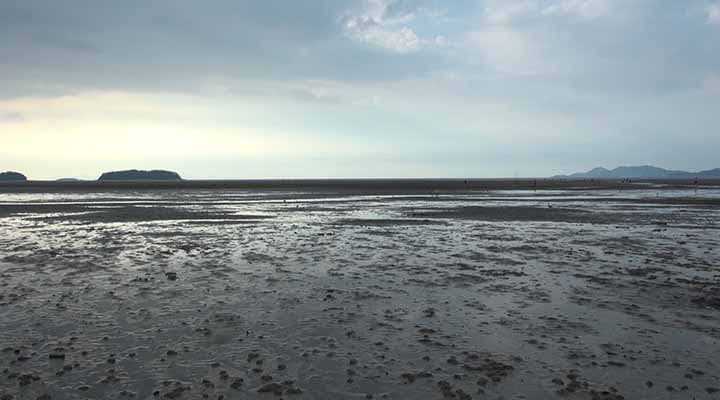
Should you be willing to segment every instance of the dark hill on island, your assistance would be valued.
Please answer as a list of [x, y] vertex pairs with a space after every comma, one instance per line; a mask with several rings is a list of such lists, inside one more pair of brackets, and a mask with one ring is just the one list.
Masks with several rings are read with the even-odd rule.
[[20, 181], [27, 181], [27, 177], [24, 175], [20, 173], [11, 171], [6, 171], [8, 172], [0, 172], [0, 181], [11, 181], [15, 182]]
[[720, 178], [720, 168], [696, 172], [691, 172], [675, 170], [669, 170], [653, 166], [624, 166], [610, 170], [600, 167], [595, 168], [587, 172], [576, 173], [568, 175], [559, 175], [551, 177], [554, 179], [623, 179], [627, 178], [634, 179], [692, 179], [696, 178], [715, 179]]
[[180, 181], [182, 179], [178, 173], [172, 171], [158, 170], [144, 171], [146, 170], [126, 170], [122, 171], [118, 171], [106, 172], [101, 175], [98, 180], [101, 181], [136, 181], [141, 180], [164, 181]]

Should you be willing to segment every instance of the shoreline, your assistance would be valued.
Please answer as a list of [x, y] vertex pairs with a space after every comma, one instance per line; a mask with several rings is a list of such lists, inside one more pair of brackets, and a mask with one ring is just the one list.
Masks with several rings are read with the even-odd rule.
[[423, 191], [447, 191], [451, 192], [501, 190], [638, 190], [652, 188], [658, 188], [663, 190], [684, 189], [720, 189], [720, 179], [700, 180], [698, 185], [694, 185], [694, 180], [634, 180], [630, 183], [619, 180], [575, 180], [519, 178], [515, 179], [500, 178], [464, 179], [428, 179], [424, 178], [402, 179], [391, 178], [377, 179], [366, 179], [264, 179], [218, 180], [148, 181], [48, 181], [0, 182], [0, 193], [53, 191], [58, 190], [95, 190], [100, 189], [119, 190], [195, 189], [290, 190], [319, 191], [332, 191], [362, 193], [409, 193]]

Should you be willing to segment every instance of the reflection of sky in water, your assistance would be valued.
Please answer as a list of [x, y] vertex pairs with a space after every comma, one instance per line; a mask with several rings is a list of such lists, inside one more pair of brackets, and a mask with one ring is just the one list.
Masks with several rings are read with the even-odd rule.
[[158, 203], [188, 200], [224, 203], [229, 202], [303, 202], [354, 201], [378, 199], [409, 199], [421, 197], [466, 200], [490, 199], [497, 198], [506, 200], [510, 199], [523, 200], [560, 200], [573, 198], [584, 199], [596, 199], [619, 198], [637, 199], [661, 197], [666, 198], [698, 197], [705, 198], [720, 198], [720, 189], [706, 188], [696, 190], [652, 188], [654, 189], [609, 190], [509, 190], [450, 193], [436, 193], [432, 192], [401, 195], [348, 195], [308, 191], [218, 190], [160, 190], [138, 191], [89, 191], [42, 193], [0, 193], [0, 203], [65, 203], [108, 202], [117, 203], [154, 202]]
[[[482, 191], [451, 194], [371, 195], [355, 195], [290, 191], [234, 190], [157, 190], [37, 193], [0, 194], [0, 205], [75, 205], [83, 208], [49, 213], [36, 213], [40, 218], [79, 215], [125, 208], [129, 206], [146, 209], [158, 206], [185, 211], [215, 213], [201, 220], [208, 222], [233, 222], [216, 214], [263, 218], [272, 217], [269, 221], [282, 222], [302, 221], [329, 222], [339, 219], [388, 219], [408, 217], [408, 212], [429, 211], [456, 207], [479, 206], [495, 207], [512, 206], [567, 208], [575, 208], [598, 212], [629, 213], [639, 212], [663, 215], [673, 214], [677, 223], [688, 221], [700, 214], [709, 221], [716, 220], [719, 212], [713, 208], [656, 203], [653, 199], [701, 198], [720, 199], [720, 189], [685, 190], [658, 190], [654, 188], [639, 190], [507, 190], [487, 192]], [[34, 212], [29, 208], [24, 214], [15, 214], [14, 219], [33, 216]], [[188, 222], [177, 218], [170, 223]], [[92, 223], [72, 221], [75, 225]]]

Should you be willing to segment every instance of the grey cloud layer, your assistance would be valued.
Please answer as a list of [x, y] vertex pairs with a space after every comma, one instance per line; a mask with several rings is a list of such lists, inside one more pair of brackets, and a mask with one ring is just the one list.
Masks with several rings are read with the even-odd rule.
[[44, 86], [48, 89], [83, 87], [188, 90], [208, 77], [226, 77], [252, 79], [308, 79], [375, 80], [392, 79], [406, 75], [408, 66], [415, 64], [412, 72], [426, 70], [430, 57], [417, 55], [404, 58], [367, 46], [358, 46], [346, 36], [341, 20], [355, 5], [343, 0], [305, 2], [230, 0], [203, 2], [182, 0], [122, 1], [93, 1], [71, 0], [60, 2], [29, 0], [21, 2], [3, 0], [0, 4], [0, 44], [4, 54], [2, 66], [4, 88], [15, 86], [15, 95]]
[[40, 0], [1, 0], [0, 5], [0, 42], [4, 57], [1, 65], [4, 87], [14, 87], [16, 95], [44, 87], [49, 91], [78, 86], [187, 90], [207, 78], [226, 77], [246, 79], [318, 79], [348, 81], [380, 81], [423, 76], [439, 71], [453, 71], [468, 80], [479, 74], [483, 76], [537, 78], [576, 89], [587, 86], [593, 90], [656, 90], [697, 85], [720, 66], [718, 31], [712, 23], [717, 5], [703, 1], [689, 2], [634, 0], [535, 0], [468, 2], [437, 2], [417, 0], [324, 0], [304, 2], [236, 0], [201, 2], [187, 0], [113, 1], [70, 0], [59, 2]]

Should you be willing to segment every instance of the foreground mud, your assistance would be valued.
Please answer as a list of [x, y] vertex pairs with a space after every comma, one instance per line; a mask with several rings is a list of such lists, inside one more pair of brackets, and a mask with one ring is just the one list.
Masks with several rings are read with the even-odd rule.
[[644, 191], [492, 192], [393, 196], [195, 190], [131, 191], [0, 194], [0, 399], [233, 399], [258, 398], [321, 399], [720, 399], [720, 191], [709, 189], [697, 193], [655, 188]]

